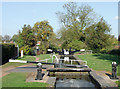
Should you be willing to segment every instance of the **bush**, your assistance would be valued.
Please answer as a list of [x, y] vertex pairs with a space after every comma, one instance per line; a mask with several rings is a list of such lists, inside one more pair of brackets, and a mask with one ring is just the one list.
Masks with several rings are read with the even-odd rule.
[[2, 64], [6, 64], [4, 63], [8, 62], [9, 59], [15, 57], [16, 55], [15, 51], [16, 53], [16, 49], [15, 44], [12, 44], [8, 43], [6, 44], [0, 44], [0, 47], [2, 47], [2, 57], [1, 61], [2, 59]]
[[28, 46], [24, 46], [20, 49], [20, 53], [22, 49], [24, 51], [22, 52], [26, 55], [27, 55], [31, 54], [31, 50], [33, 50], [27, 45]]
[[120, 49], [114, 49], [110, 51], [109, 54], [120, 55]]
[[120, 49], [113, 49], [109, 50], [105, 49], [106, 50], [101, 50], [101, 53], [107, 54], [120, 55]]

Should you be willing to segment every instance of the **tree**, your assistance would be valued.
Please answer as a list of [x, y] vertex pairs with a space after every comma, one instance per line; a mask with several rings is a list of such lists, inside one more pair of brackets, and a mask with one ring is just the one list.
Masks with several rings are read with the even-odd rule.
[[[33, 48], [31, 47], [35, 46], [36, 42], [34, 34], [33, 34], [31, 26], [29, 25], [26, 26], [25, 24], [23, 28], [22, 27], [22, 32], [19, 31], [18, 41], [19, 47], [23, 49], [26, 47], [28, 49], [29, 48]], [[22, 48], [22, 47], [23, 47], [24, 48]], [[26, 49], [25, 48], [25, 50], [26, 50]]]
[[21, 36], [22, 33], [19, 29], [18, 33], [18, 37], [17, 44], [18, 44], [20, 48], [24, 46], [25, 44], [24, 45], [24, 40], [22, 38], [22, 34]]
[[11, 39], [12, 38], [8, 35], [6, 35], [3, 37], [3, 41], [9, 42]]
[[37, 40], [40, 41], [48, 41], [50, 36], [52, 35], [53, 31], [53, 29], [51, 25], [50, 26], [48, 21], [40, 21], [42, 22], [37, 22], [34, 24], [33, 31], [36, 36], [37, 36]]
[[37, 39], [37, 41], [41, 41], [41, 47], [40, 45], [41, 50], [45, 50], [46, 52], [46, 48], [49, 48], [49, 40], [50, 38], [53, 34], [53, 29], [51, 25], [50, 26], [48, 21], [40, 21], [42, 22], [37, 22], [35, 23], [33, 28], [33, 32], [35, 35]]
[[51, 37], [49, 39], [49, 47], [53, 49], [60, 48], [58, 45], [60, 44], [60, 42], [58, 38], [57, 38], [55, 33], [52, 33]]
[[11, 39], [12, 40], [17, 43], [18, 39], [18, 35], [14, 34]]
[[95, 51], [100, 52], [101, 49], [104, 48], [105, 48], [111, 44], [109, 41], [110, 35], [106, 33], [110, 32], [111, 28], [110, 27], [105, 21], [105, 19], [104, 21], [102, 17], [101, 20], [96, 24], [94, 24], [86, 29], [85, 31], [86, 39], [86, 43], [91, 49]]
[[1, 34], [0, 36], [0, 41], [1, 43], [3, 38]]
[[75, 40], [72, 41], [72, 42], [68, 44], [68, 49], [71, 48], [76, 50], [85, 49], [87, 47], [86, 44], [81, 41]]
[[62, 28], [61, 28], [60, 32], [58, 34], [62, 35], [61, 36], [60, 38], [61, 42], [63, 48], [67, 48], [68, 44], [72, 42], [74, 40], [78, 40], [79, 38], [79, 36], [76, 30], [68, 29], [67, 31], [64, 27]]
[[31, 46], [32, 47], [36, 44], [34, 34], [33, 34], [31, 26], [29, 24], [28, 26], [24, 25], [23, 29], [22, 27], [23, 31], [22, 29], [22, 35], [21, 33], [22, 37], [23, 41], [24, 39], [24, 44], [27, 45]]
[[92, 8], [88, 5], [85, 5], [77, 6], [77, 4], [73, 2], [69, 2], [71, 3], [64, 4], [63, 7], [65, 11], [66, 12], [58, 12], [57, 14], [59, 18], [60, 21], [66, 29], [66, 30], [70, 30], [70, 29], [75, 32], [71, 35], [75, 35], [73, 34], [75, 33], [78, 39], [79, 40], [84, 41], [85, 39], [84, 30], [88, 27], [94, 23], [95, 23], [95, 15]]

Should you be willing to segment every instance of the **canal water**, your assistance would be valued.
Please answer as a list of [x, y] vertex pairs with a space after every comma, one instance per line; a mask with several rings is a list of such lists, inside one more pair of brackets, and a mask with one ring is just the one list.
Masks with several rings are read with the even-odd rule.
[[[85, 87], [85, 89], [88, 88], [92, 87], [90, 88], [94, 89], [99, 89], [97, 88], [96, 87], [96, 86], [92, 79], [90, 77], [87, 71], [86, 73], [84, 72], [85, 73], [82, 72], [76, 75], [76, 73], [71, 73], [71, 75], [69, 71], [68, 75], [64, 75], [64, 74], [60, 76], [54, 76], [57, 78], [56, 83], [56, 87], [55, 85], [56, 89], [69, 88], [80, 88]], [[62, 61], [59, 62], [62, 63], [69, 64]], [[78, 65], [78, 62], [73, 63], [76, 64]], [[61, 66], [58, 67], [63, 68], [62, 64]]]
[[56, 84], [56, 89], [60, 89], [58, 88], [62, 87], [60, 88], [65, 87], [71, 87], [78, 88], [83, 87], [90, 88], [91, 87], [93, 89], [97, 89], [95, 85], [92, 81], [93, 80], [89, 77], [88, 73], [81, 73], [81, 75], [77, 76], [55, 76], [57, 77]]

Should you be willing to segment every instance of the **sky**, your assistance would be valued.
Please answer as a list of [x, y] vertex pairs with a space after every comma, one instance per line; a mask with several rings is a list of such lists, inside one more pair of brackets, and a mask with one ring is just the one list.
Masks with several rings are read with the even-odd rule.
[[[18, 33], [18, 30], [22, 30], [22, 28], [24, 25], [24, 24], [28, 25], [28, 24], [32, 26], [33, 27], [36, 22], [39, 22], [44, 20], [48, 20], [49, 23], [53, 28], [56, 34], [60, 27], [60, 23], [58, 18], [56, 14], [57, 11], [63, 12], [64, 10], [62, 6], [68, 2], [2, 2], [2, 28], [1, 27], [2, 31], [2, 36], [6, 35], [6, 34], [11, 36], [12, 37], [13, 35]], [[110, 34], [114, 35], [117, 39], [118, 35], [118, 2], [77, 2], [77, 5], [86, 4], [90, 5], [93, 9], [95, 13], [99, 16], [103, 17], [107, 24], [111, 25], [112, 30], [111, 30]]]

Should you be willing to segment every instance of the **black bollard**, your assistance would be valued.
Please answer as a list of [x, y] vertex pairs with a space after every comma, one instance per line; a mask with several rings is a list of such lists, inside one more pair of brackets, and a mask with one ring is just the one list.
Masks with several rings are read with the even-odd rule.
[[37, 73], [36, 80], [42, 80], [43, 79], [42, 72], [42, 65], [43, 64], [39, 63], [37, 65]]
[[117, 66], [118, 66], [116, 62], [112, 62], [112, 79], [117, 79]]

